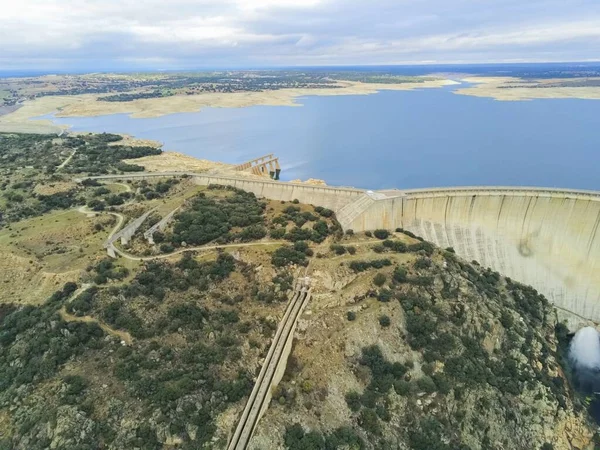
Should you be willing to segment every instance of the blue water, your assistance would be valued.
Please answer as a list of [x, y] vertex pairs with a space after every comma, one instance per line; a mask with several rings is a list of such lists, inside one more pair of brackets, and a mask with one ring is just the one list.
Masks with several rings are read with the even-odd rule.
[[600, 100], [556, 99], [509, 102], [453, 94], [449, 88], [412, 91], [387, 91], [367, 96], [305, 97], [298, 100], [304, 107], [287, 107], [209, 108], [197, 113], [183, 113], [148, 119], [132, 119], [125, 115], [55, 119], [57, 123], [73, 125], [73, 131], [118, 132], [163, 142], [165, 150], [179, 151], [196, 157], [235, 163], [273, 152], [279, 156], [283, 167], [282, 180], [320, 178], [331, 184], [362, 187], [375, 189], [392, 187], [403, 188], [466, 185], [523, 185], [600, 190]]

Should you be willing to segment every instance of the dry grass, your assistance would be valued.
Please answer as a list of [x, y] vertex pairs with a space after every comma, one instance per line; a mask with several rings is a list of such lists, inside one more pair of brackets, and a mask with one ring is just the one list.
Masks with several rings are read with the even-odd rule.
[[62, 192], [67, 192], [76, 187], [76, 183], [69, 181], [67, 182], [59, 182], [43, 183], [39, 183], [35, 186], [34, 191], [36, 194], [45, 195], [50, 195]]
[[204, 172], [214, 169], [223, 169], [230, 166], [227, 164], [200, 159], [198, 159], [190, 156], [175, 152], [163, 152], [162, 154], [150, 156], [129, 160], [125, 160], [125, 163], [136, 164], [144, 167], [146, 171], [152, 172], [175, 171], [181, 171]]
[[[455, 90], [454, 93], [462, 95], [467, 95], [479, 97], [487, 97], [502, 101], [518, 101], [549, 98], [567, 98], [590, 99], [600, 99], [600, 87], [555, 87], [541, 88], [536, 86], [564, 81], [564, 79], [530, 80], [524, 80], [519, 78], [507, 77], [470, 77], [463, 80], [470, 83], [474, 83], [474, 86]], [[526, 83], [531, 83], [532, 87], [527, 87]], [[520, 86], [514, 87], [507, 88], [510, 86]]]
[[[102, 257], [104, 253], [102, 244], [108, 233], [112, 219], [108, 217], [90, 217], [72, 210], [51, 213], [15, 223], [10, 228], [0, 231], [0, 302], [38, 304], [42, 302], [53, 292], [62, 287], [66, 282], [79, 280], [87, 266]], [[93, 226], [98, 223], [104, 225], [105, 231], [96, 231]]]

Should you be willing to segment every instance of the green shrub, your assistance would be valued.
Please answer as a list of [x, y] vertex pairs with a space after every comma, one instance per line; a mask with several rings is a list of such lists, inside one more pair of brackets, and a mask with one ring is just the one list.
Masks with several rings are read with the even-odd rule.
[[425, 269], [431, 267], [432, 264], [430, 259], [426, 258], [418, 258], [414, 263], [414, 268], [417, 269]]
[[378, 229], [374, 231], [373, 234], [376, 238], [383, 240], [388, 238], [389, 236], [389, 232], [386, 230], [382, 229]]
[[381, 430], [380, 428], [379, 419], [376, 413], [373, 409], [365, 408], [361, 411], [359, 419], [359, 423], [362, 428], [371, 433], [376, 435], [380, 434]]
[[399, 283], [402, 283], [407, 281], [407, 271], [404, 267], [398, 266], [394, 269], [393, 276], [393, 280]]
[[352, 311], [348, 311], [347, 314], [347, 320], [350, 321], [354, 321], [356, 318], [356, 313]]
[[379, 318], [379, 322], [382, 327], [389, 327], [391, 324], [391, 320], [389, 316], [385, 315], [381, 315]]
[[428, 393], [432, 393], [436, 391], [436, 386], [433, 380], [430, 376], [423, 376], [417, 380], [417, 385], [421, 391]]
[[409, 382], [402, 379], [398, 379], [400, 380], [395, 380], [393, 385], [395, 390], [398, 395], [405, 396], [409, 395], [411, 391], [410, 384]]
[[350, 391], [345, 395], [345, 399], [348, 406], [351, 411], [356, 412], [360, 410], [361, 406], [361, 395], [355, 391]]
[[346, 249], [344, 246], [337, 244], [333, 244], [330, 246], [330, 250], [335, 252], [338, 255], [342, 255], [346, 253]]
[[298, 241], [295, 246], [282, 246], [275, 250], [272, 256], [272, 264], [277, 267], [282, 267], [291, 264], [297, 264], [305, 267], [308, 263], [306, 259], [308, 250], [310, 250], [304, 241]]
[[278, 229], [273, 229], [269, 231], [269, 234], [272, 239], [281, 239], [285, 236], [286, 232], [285, 228], [276, 228]]
[[362, 272], [372, 268], [380, 269], [387, 266], [391, 266], [391, 261], [388, 259], [377, 259], [379, 260], [365, 261], [352, 261], [349, 265], [350, 269], [356, 272]]
[[380, 287], [384, 285], [387, 279], [386, 275], [382, 273], [378, 273], [374, 276], [373, 281], [373, 282], [376, 286]]

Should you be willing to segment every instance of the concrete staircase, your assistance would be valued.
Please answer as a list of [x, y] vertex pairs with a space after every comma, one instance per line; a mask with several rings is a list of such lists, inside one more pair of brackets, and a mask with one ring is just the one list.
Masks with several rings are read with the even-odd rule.
[[369, 194], [365, 193], [357, 199], [341, 208], [336, 214], [337, 219], [344, 230], [349, 229], [356, 218], [357, 218], [367, 210], [376, 200]]

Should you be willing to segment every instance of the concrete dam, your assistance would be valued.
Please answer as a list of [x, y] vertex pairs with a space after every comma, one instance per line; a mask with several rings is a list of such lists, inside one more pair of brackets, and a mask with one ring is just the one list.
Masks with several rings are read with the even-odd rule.
[[[517, 281], [533, 286], [556, 306], [572, 327], [585, 320], [600, 321], [600, 192], [533, 188], [485, 187], [368, 191], [359, 189], [319, 186], [243, 178], [187, 173], [200, 185], [216, 184], [231, 185], [273, 200], [294, 200], [333, 209], [343, 228], [358, 231], [404, 228], [443, 248], [452, 246], [458, 255], [469, 261], [473, 260]], [[171, 172], [98, 177], [131, 178], [180, 175], [184, 173]]]

